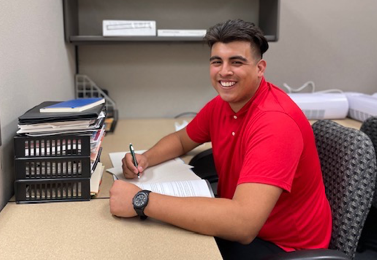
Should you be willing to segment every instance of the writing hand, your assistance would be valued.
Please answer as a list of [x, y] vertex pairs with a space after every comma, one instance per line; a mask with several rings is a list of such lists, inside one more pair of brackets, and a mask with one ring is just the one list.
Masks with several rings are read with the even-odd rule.
[[144, 170], [148, 167], [148, 163], [147, 159], [144, 155], [140, 154], [135, 154], [138, 165], [136, 168], [133, 162], [133, 159], [130, 153], [127, 153], [123, 159], [122, 160], [122, 168], [124, 176], [128, 179], [132, 179], [136, 178], [138, 173], [142, 174]]

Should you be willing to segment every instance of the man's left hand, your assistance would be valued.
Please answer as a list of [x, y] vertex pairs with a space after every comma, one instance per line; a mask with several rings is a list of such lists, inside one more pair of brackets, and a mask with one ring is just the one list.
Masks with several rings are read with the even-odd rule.
[[132, 201], [137, 192], [141, 190], [140, 188], [133, 184], [119, 180], [115, 180], [112, 187], [110, 190], [110, 212], [114, 215], [120, 217], [133, 217], [137, 215], [133, 207]]

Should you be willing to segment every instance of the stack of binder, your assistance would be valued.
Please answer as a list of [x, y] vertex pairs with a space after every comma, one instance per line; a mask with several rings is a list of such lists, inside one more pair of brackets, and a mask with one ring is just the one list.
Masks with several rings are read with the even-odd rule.
[[17, 203], [28, 203], [62, 201], [69, 201], [90, 200], [98, 191], [104, 168], [100, 162], [101, 145], [105, 132], [104, 120], [106, 116], [105, 105], [101, 104], [89, 109], [79, 112], [41, 112], [41, 109], [60, 102], [42, 102], [19, 117], [19, 129], [14, 137], [15, 157], [15, 197]]

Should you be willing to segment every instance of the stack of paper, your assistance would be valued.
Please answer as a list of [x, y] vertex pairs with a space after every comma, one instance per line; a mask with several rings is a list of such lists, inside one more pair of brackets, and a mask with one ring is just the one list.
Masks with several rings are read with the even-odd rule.
[[91, 196], [95, 196], [98, 195], [100, 186], [102, 181], [102, 177], [104, 170], [104, 166], [99, 162], [96, 168], [91, 177], [90, 182], [90, 190]]
[[[18, 129], [15, 141], [16, 184], [27, 183], [23, 186], [27, 195], [20, 195], [16, 193], [16, 200], [20, 200], [17, 196], [26, 197], [26, 200], [70, 200], [78, 200], [87, 199], [98, 194], [104, 168], [100, 162], [101, 144], [105, 134], [105, 124], [106, 110], [103, 97], [94, 99], [87, 99], [71, 102], [46, 101], [30, 109], [18, 118]], [[40, 189], [41, 193], [37, 195]], [[47, 193], [50, 197], [46, 197]]]
[[[18, 128], [17, 134], [31, 136], [47, 136], [65, 134], [90, 134], [91, 164], [92, 172], [94, 171], [99, 160], [101, 149], [101, 143], [105, 135], [105, 125], [106, 111], [103, 97], [93, 99], [83, 99], [79, 103], [77, 100], [64, 102], [60, 102], [46, 101], [34, 107], [19, 117]], [[72, 149], [63, 143], [61, 145], [57, 145], [49, 150], [42, 147], [35, 150], [41, 153], [46, 153], [46, 155], [53, 154], [57, 152], [64, 154], [64, 150]], [[65, 107], [68, 103], [68, 111], [74, 107], [83, 111], [69, 112], [63, 112], [67, 110], [52, 112], [48, 109], [57, 109], [56, 105], [61, 108]], [[29, 151], [33, 151], [32, 147], [27, 147], [25, 153]], [[36, 154], [36, 156], [44, 156], [44, 154]], [[32, 153], [28, 156], [34, 156]], [[35, 143], [31, 142], [31, 146]], [[81, 149], [79, 146], [77, 149]], [[76, 145], [81, 146], [81, 144]]]
[[52, 113], [40, 112], [41, 109], [61, 102], [51, 102], [47, 101], [40, 104], [29, 110], [21, 116], [19, 118], [17, 134], [23, 134], [31, 136], [50, 135], [68, 133], [85, 132], [89, 133], [94, 132], [101, 128], [104, 122], [106, 116], [104, 104], [103, 103], [92, 108], [79, 112], [72, 113], [68, 112], [58, 112]]
[[[192, 170], [192, 166], [185, 164], [180, 158], [176, 158], [146, 169], [141, 176], [141, 178], [130, 179], [126, 179], [123, 174], [122, 167], [122, 159], [127, 152], [119, 152], [117, 153], [110, 153], [110, 158], [114, 168], [106, 169], [109, 173], [113, 174], [114, 178], [126, 181], [134, 184], [143, 189], [151, 190], [158, 193], [169, 195], [185, 197], [192, 196], [197, 196], [214, 197], [210, 184], [205, 180], [200, 179]], [[136, 153], [141, 153], [145, 151], [136, 151]]]

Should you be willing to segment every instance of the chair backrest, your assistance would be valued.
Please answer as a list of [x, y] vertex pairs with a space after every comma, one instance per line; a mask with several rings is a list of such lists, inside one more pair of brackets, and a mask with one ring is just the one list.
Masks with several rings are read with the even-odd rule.
[[319, 120], [312, 125], [321, 165], [326, 193], [328, 199], [332, 210], [333, 222], [332, 234], [329, 248], [342, 251], [353, 259], [355, 256], [357, 246], [365, 220], [369, 212], [374, 191], [376, 176], [376, 158], [372, 142], [369, 137], [360, 131], [342, 126], [330, 120]]
[[210, 183], [213, 182], [217, 182], [218, 179], [213, 157], [212, 150], [212, 148], [205, 150], [197, 154], [190, 160], [189, 165], [194, 166], [193, 170], [195, 174], [202, 178], [203, 179], [207, 179]]
[[217, 196], [217, 187], [218, 177], [214, 162], [213, 154], [212, 152], [212, 148], [205, 150], [197, 154], [190, 160], [189, 165], [194, 166], [193, 170], [196, 175], [203, 179], [204, 179], [208, 180], [211, 185], [213, 191], [215, 196]]
[[[360, 130], [369, 136], [374, 146], [375, 151], [377, 157], [377, 116], [373, 116], [375, 117], [370, 117], [362, 123]], [[375, 191], [372, 203], [373, 206], [377, 208], [377, 192]], [[376, 190], [377, 188], [377, 183], [376, 185]]]

